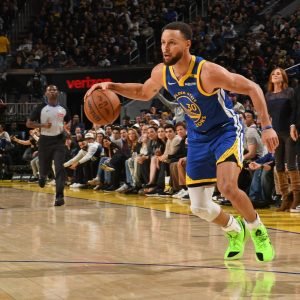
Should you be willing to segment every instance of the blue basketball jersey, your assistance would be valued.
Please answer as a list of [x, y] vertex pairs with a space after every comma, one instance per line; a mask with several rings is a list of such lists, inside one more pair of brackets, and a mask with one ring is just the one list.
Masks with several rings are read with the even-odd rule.
[[208, 93], [204, 91], [201, 85], [201, 70], [205, 60], [201, 57], [192, 56], [192, 59], [187, 74], [179, 80], [175, 76], [172, 66], [164, 66], [163, 78], [164, 82], [164, 86], [180, 105], [185, 112], [185, 120], [186, 120], [189, 133], [189, 139], [198, 138], [198, 134], [206, 134], [215, 128], [219, 128], [227, 124], [231, 124], [240, 127], [238, 117], [233, 110], [233, 106], [231, 101], [223, 89], [218, 89], [212, 93]]
[[201, 85], [201, 70], [205, 60], [200, 57], [192, 56], [192, 59], [187, 74], [178, 80], [175, 75], [172, 66], [164, 66], [163, 78], [164, 82], [164, 86], [180, 105], [185, 112], [185, 119], [187, 124], [188, 134], [188, 147], [186, 173], [186, 183], [189, 187], [195, 184], [210, 184], [216, 182], [216, 165], [234, 157], [238, 166], [242, 167], [243, 151], [243, 133], [242, 126], [239, 120], [239, 116], [234, 112], [232, 103], [223, 89], [218, 89], [212, 93], [208, 93], [204, 91]]

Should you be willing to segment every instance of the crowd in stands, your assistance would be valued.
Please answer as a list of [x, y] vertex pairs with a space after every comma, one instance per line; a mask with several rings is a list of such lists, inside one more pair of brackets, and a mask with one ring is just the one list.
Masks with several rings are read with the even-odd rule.
[[[161, 28], [167, 23], [178, 20], [184, 20], [188, 22], [188, 12], [190, 5], [195, 1], [185, 0], [174, 0], [168, 3], [155, 0], [143, 1], [114, 1], [110, 0], [102, 1], [70, 1], [58, 0], [56, 1], [44, 1], [40, 13], [33, 22], [31, 32], [17, 48], [11, 68], [60, 68], [93, 66], [94, 67], [107, 67], [115, 65], [125, 65], [130, 63], [130, 53], [138, 48], [141, 58], [140, 63], [145, 62], [145, 40], [153, 35], [156, 42], [156, 48], [151, 50], [153, 63], [161, 61], [160, 50], [160, 38]], [[269, 3], [268, 1], [242, 1], [230, 0], [228, 1], [212, 1], [206, 17], [199, 16], [190, 23], [193, 29], [194, 37], [192, 44], [192, 52], [222, 65], [245, 76], [258, 82], [264, 81], [266, 75], [276, 66], [286, 68], [299, 63], [300, 40], [299, 36], [300, 10], [285, 18], [277, 14], [273, 15], [273, 11], [265, 14], [260, 14]]]
[[18, 12], [23, 6], [26, 1], [24, 0], [2, 0], [0, 4], [0, 31], [7, 32], [10, 28], [13, 22], [16, 17]]

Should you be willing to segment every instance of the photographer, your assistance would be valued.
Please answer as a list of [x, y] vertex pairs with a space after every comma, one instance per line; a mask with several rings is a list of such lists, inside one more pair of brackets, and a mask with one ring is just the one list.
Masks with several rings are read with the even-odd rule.
[[31, 99], [36, 99], [41, 100], [42, 98], [47, 85], [47, 81], [45, 76], [41, 74], [41, 72], [39, 68], [36, 68], [34, 74], [31, 79], [27, 82], [27, 87], [31, 96]]
[[13, 147], [9, 134], [4, 130], [4, 126], [0, 124], [0, 162], [1, 174], [2, 180], [5, 175], [9, 173], [11, 164], [12, 164], [12, 159], [10, 153], [9, 154], [10, 151]]

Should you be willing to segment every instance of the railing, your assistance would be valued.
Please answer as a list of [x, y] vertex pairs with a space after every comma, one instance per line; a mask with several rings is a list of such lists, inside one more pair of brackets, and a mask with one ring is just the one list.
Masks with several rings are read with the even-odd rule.
[[299, 77], [300, 71], [300, 63], [296, 64], [285, 69], [285, 70], [289, 76], [293, 76], [298, 75]]
[[134, 49], [134, 50], [130, 52], [130, 56], [129, 61], [130, 64], [134, 64], [134, 63], [138, 64], [140, 60], [140, 56], [139, 51], [138, 49]]
[[188, 14], [189, 22], [193, 22], [191, 21], [196, 18], [198, 15], [198, 7], [196, 2], [193, 2], [189, 7]]
[[11, 28], [8, 34], [12, 47], [14, 51], [17, 46], [18, 38], [18, 34], [23, 31], [24, 31], [25, 27], [29, 24], [31, 16], [32, 16], [33, 12], [33, 0], [27, 0], [24, 5], [22, 9], [19, 11], [15, 20], [13, 23]]
[[0, 119], [4, 121], [5, 122], [21, 122], [26, 121], [27, 118], [38, 104], [39, 103], [6, 103], [6, 107], [5, 112], [1, 114], [1, 118]]
[[214, 2], [215, 1], [206, 0], [202, 0], [201, 3], [201, 15], [202, 17], [206, 17], [208, 12], [208, 7], [210, 6], [210, 2]]
[[145, 49], [146, 47], [145, 53], [146, 51], [145, 56], [146, 63], [149, 63], [150, 61], [150, 57], [149, 52], [152, 48], [152, 51], [154, 51], [155, 45], [155, 39], [153, 35], [150, 36], [150, 37], [146, 39], [145, 44]]
[[183, 13], [179, 12], [177, 17], [176, 21], [185, 22], [185, 18]]

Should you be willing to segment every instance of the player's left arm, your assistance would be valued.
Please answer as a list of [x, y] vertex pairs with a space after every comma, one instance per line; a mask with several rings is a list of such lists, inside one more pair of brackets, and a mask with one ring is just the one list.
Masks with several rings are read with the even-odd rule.
[[[251, 99], [255, 109], [259, 115], [261, 120], [262, 128], [271, 127], [271, 123], [268, 112], [264, 95], [262, 89], [254, 82], [248, 79], [241, 75], [230, 72], [224, 68], [216, 64], [209, 62], [204, 63], [201, 75], [201, 82], [202, 86], [206, 92], [210, 93], [219, 88], [240, 94], [248, 95]], [[262, 131], [262, 139], [265, 144], [270, 152], [274, 152], [275, 149], [278, 145], [278, 138], [276, 132], [271, 128]]]

